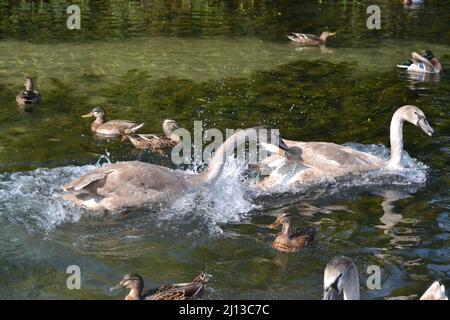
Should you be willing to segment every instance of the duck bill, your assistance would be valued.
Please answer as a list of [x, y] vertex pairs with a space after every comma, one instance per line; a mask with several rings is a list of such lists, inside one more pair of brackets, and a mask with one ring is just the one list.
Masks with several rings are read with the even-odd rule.
[[329, 36], [333, 36], [336, 35], [336, 32], [333, 32], [329, 34]]
[[324, 300], [337, 300], [339, 293], [336, 289], [332, 288], [328, 288], [328, 289], [324, 291], [323, 301]]
[[429, 124], [426, 119], [422, 118], [424, 119], [419, 120], [417, 124], [419, 128], [429, 136], [431, 137], [433, 135], [434, 131], [432, 127]]
[[277, 228], [280, 224], [281, 226], [281, 222], [277, 221], [275, 221], [275, 222], [269, 225], [268, 224], [268, 228], [273, 229]]
[[89, 113], [81, 116], [83, 117], [81, 118], [86, 118], [93, 117], [94, 116], [92, 112]]
[[118, 289], [122, 289], [123, 287], [120, 283], [116, 285], [117, 286], [112, 287], [108, 290], [110, 290], [110, 292]]

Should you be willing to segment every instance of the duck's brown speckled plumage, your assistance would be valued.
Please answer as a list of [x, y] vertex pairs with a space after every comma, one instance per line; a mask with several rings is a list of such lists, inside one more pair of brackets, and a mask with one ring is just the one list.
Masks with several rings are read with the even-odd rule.
[[315, 226], [311, 226], [306, 228], [300, 229], [293, 229], [291, 225], [292, 222], [290, 214], [281, 214], [277, 219], [270, 227], [273, 228], [281, 224], [283, 225], [282, 232], [278, 234], [272, 244], [272, 247], [277, 250], [285, 252], [296, 252], [300, 251], [304, 247], [312, 246], [314, 243], [317, 230]]
[[135, 147], [139, 149], [150, 150], [160, 150], [173, 148], [175, 146], [180, 142], [180, 137], [174, 132], [178, 127], [175, 121], [166, 119], [163, 123], [163, 129], [164, 135], [150, 134], [144, 134], [128, 135], [126, 136]]
[[335, 35], [335, 33], [334, 33], [326, 31], [322, 33], [320, 37], [317, 36], [312, 34], [300, 33], [291, 33], [293, 34], [287, 36], [289, 39], [295, 43], [300, 44], [305, 46], [316, 45], [325, 45], [326, 42], [328, 37]]
[[192, 280], [194, 281], [187, 283], [183, 283], [163, 285], [152, 289], [144, 293], [143, 292], [144, 283], [142, 277], [134, 273], [132, 274], [126, 274], [118, 285], [110, 289], [113, 290], [123, 288], [131, 289], [129, 293], [124, 299], [127, 300], [189, 300], [201, 298], [204, 292], [205, 286], [209, 281], [209, 277], [204, 273], [202, 273]]

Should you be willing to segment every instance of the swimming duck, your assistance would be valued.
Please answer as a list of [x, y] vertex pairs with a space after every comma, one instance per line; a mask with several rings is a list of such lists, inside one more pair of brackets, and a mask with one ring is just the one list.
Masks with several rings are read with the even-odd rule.
[[301, 249], [305, 247], [313, 245], [315, 240], [316, 230], [315, 226], [308, 227], [303, 229], [294, 229], [291, 224], [292, 224], [292, 215], [288, 213], [285, 213], [278, 216], [275, 222], [270, 225], [269, 224], [269, 228], [275, 228], [280, 225], [282, 225], [282, 231], [276, 237], [272, 244], [272, 248], [285, 252], [297, 252]]
[[178, 128], [176, 121], [167, 119], [163, 123], [163, 129], [164, 135], [146, 134], [126, 135], [125, 137], [129, 139], [134, 146], [139, 149], [155, 150], [160, 149], [166, 149], [171, 148], [177, 145], [181, 141], [180, 136], [173, 132]]
[[125, 296], [124, 300], [187, 300], [200, 298], [203, 295], [205, 286], [209, 281], [209, 277], [204, 273], [202, 273], [195, 278], [189, 283], [184, 283], [164, 285], [147, 291], [148, 292], [143, 293], [144, 283], [143, 279], [139, 274], [134, 273], [124, 275], [119, 284], [109, 289], [111, 291], [122, 288], [130, 289], [130, 292]]
[[[359, 300], [360, 298], [359, 277], [357, 268], [353, 261], [349, 258], [344, 256], [337, 256], [328, 263], [324, 271], [323, 300], [336, 300], [342, 293], [344, 300]], [[420, 298], [420, 300], [448, 300], [448, 298], [445, 294], [445, 287], [437, 281], [435, 281]]]
[[412, 58], [403, 64], [396, 65], [400, 68], [405, 69], [409, 72], [420, 73], [425, 73], [436, 74], [441, 72], [442, 68], [441, 64], [430, 50], [426, 50], [422, 56], [415, 52], [412, 52]]
[[21, 106], [29, 106], [40, 103], [41, 101], [41, 96], [38, 91], [34, 90], [33, 86], [33, 82], [32, 78], [27, 77], [24, 84], [25, 88], [26, 89], [22, 91], [17, 94], [16, 99], [17, 103]]
[[296, 33], [292, 33], [291, 35], [287, 35], [288, 38], [292, 41], [299, 44], [306, 45], [323, 45], [325, 44], [328, 37], [333, 36], [337, 33], [325, 31], [318, 37], [312, 34]]
[[410, 6], [411, 5], [416, 4], [414, 5], [422, 4], [425, 2], [422, 0], [402, 0], [404, 5]]
[[[69, 192], [64, 198], [78, 206], [93, 211], [106, 212], [104, 211], [116, 212], [142, 206], [170, 202], [182, 195], [209, 187], [215, 184], [221, 173], [228, 157], [236, 147], [246, 143], [248, 137], [254, 136], [259, 137], [258, 128], [251, 128], [236, 132], [225, 141], [217, 150], [211, 160], [207, 169], [200, 173], [193, 174], [180, 170], [174, 170], [166, 167], [137, 161], [120, 162], [112, 164], [107, 164], [91, 171], [64, 186], [64, 191]], [[272, 134], [273, 138], [278, 141], [271, 140], [271, 143], [278, 144], [284, 149], [288, 148], [277, 134]]]
[[261, 165], [274, 170], [267, 176], [255, 185], [260, 188], [267, 190], [279, 186], [289, 186], [316, 181], [329, 177], [334, 177], [383, 168], [401, 170], [404, 166], [402, 157], [403, 151], [403, 122], [409, 122], [418, 127], [430, 137], [434, 131], [428, 123], [425, 114], [417, 106], [407, 105], [397, 109], [392, 118], [390, 128], [390, 136], [391, 152], [390, 159], [387, 161], [369, 153], [358, 151], [348, 147], [326, 142], [304, 142], [284, 140], [289, 148], [289, 157], [285, 151], [270, 144], [262, 144], [269, 151], [275, 153], [262, 161]]
[[121, 135], [125, 135], [134, 133], [142, 127], [145, 123], [138, 124], [130, 121], [124, 120], [114, 120], [106, 121], [106, 112], [101, 107], [95, 107], [91, 112], [87, 114], [82, 116], [84, 118], [95, 117], [94, 121], [91, 125], [91, 131], [98, 135], [112, 137]]

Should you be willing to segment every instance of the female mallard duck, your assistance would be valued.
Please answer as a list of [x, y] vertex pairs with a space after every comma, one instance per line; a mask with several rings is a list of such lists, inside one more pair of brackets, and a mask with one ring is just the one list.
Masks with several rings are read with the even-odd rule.
[[[327, 265], [324, 271], [323, 300], [336, 300], [342, 293], [344, 300], [359, 300], [360, 296], [359, 279], [357, 267], [350, 258], [343, 256], [339, 256], [332, 259]], [[449, 300], [445, 293], [445, 287], [437, 281], [435, 281], [420, 298], [420, 300]]]
[[178, 128], [176, 121], [166, 119], [163, 123], [163, 129], [164, 135], [146, 134], [126, 135], [126, 136], [136, 148], [140, 149], [155, 150], [165, 149], [172, 148], [177, 145], [181, 141], [180, 136], [173, 132]]
[[[207, 169], [198, 174], [193, 174], [180, 170], [176, 170], [152, 164], [135, 161], [121, 162], [113, 164], [107, 164], [91, 171], [70, 183], [64, 186], [64, 190], [71, 193], [63, 197], [81, 207], [89, 210], [101, 212], [105, 210], [115, 212], [146, 205], [159, 204], [172, 201], [181, 195], [214, 185], [222, 171], [228, 156], [233, 153], [235, 148], [245, 143], [252, 136], [259, 137], [259, 128], [253, 128], [240, 131], [229, 137], [217, 150], [211, 160]], [[272, 134], [276, 141], [272, 139], [271, 143], [277, 144], [284, 149], [288, 148], [277, 134]]]
[[315, 240], [316, 230], [315, 226], [308, 227], [300, 230], [292, 228], [292, 214], [286, 213], [278, 216], [275, 222], [268, 226], [271, 228], [275, 228], [280, 225], [282, 225], [282, 231], [276, 237], [272, 244], [272, 248], [285, 252], [298, 252], [302, 248], [313, 245]]
[[402, 157], [403, 151], [403, 123], [407, 121], [423, 130], [428, 136], [432, 136], [433, 130], [427, 121], [424, 113], [416, 106], [408, 105], [400, 108], [395, 112], [391, 120], [390, 131], [391, 154], [390, 159], [386, 161], [372, 154], [355, 150], [351, 148], [327, 142], [303, 142], [284, 140], [290, 149], [288, 153], [271, 145], [263, 144], [268, 151], [276, 153], [262, 161], [262, 165], [274, 169], [269, 176], [258, 182], [256, 186], [266, 190], [280, 186], [288, 186], [316, 181], [329, 177], [334, 177], [383, 168], [392, 169], [402, 169], [404, 165]]
[[306, 45], [325, 45], [326, 42], [328, 37], [333, 36], [337, 33], [325, 31], [318, 37], [312, 34], [296, 33], [292, 33], [291, 35], [287, 35], [288, 38], [292, 41], [299, 44]]
[[131, 289], [127, 296], [125, 296], [124, 300], [186, 300], [199, 298], [203, 295], [205, 286], [209, 281], [209, 277], [204, 273], [202, 273], [195, 278], [191, 283], [184, 283], [164, 285], [150, 290], [144, 293], [143, 294], [144, 282], [142, 277], [135, 273], [124, 275], [120, 283], [114, 287], [110, 288], [110, 291], [122, 288]]
[[442, 68], [441, 64], [429, 49], [423, 55], [419, 55], [417, 52], [412, 52], [412, 58], [407, 61], [406, 63], [397, 65], [400, 68], [405, 69], [409, 72], [420, 73], [424, 73], [437, 74], [441, 72]]
[[26, 89], [22, 91], [17, 94], [16, 99], [17, 103], [21, 106], [29, 106], [40, 103], [41, 101], [41, 96], [38, 91], [34, 90], [33, 86], [33, 82], [32, 78], [27, 77], [24, 84], [25, 88]]
[[102, 108], [96, 107], [91, 112], [87, 114], [82, 116], [84, 118], [95, 117], [94, 121], [91, 125], [91, 131], [98, 135], [112, 137], [121, 135], [125, 135], [134, 133], [138, 130], [144, 125], [143, 123], [139, 124], [125, 120], [114, 120], [106, 121], [106, 112]]

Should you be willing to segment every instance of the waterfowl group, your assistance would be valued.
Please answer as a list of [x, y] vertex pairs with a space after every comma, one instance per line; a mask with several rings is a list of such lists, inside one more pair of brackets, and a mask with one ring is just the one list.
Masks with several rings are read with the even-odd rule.
[[404, 168], [403, 155], [403, 123], [408, 122], [418, 127], [428, 136], [432, 136], [434, 131], [429, 124], [423, 111], [414, 105], [407, 105], [398, 109], [393, 115], [390, 126], [390, 133], [391, 155], [387, 161], [369, 153], [358, 151], [348, 147], [327, 142], [304, 142], [285, 140], [285, 142], [290, 149], [288, 153], [271, 145], [265, 145], [270, 151], [276, 153], [262, 161], [262, 165], [273, 169], [269, 176], [257, 183], [257, 187], [267, 190], [280, 186], [290, 186], [318, 181], [325, 178], [354, 174], [360, 172], [381, 169], [400, 169]]
[[[358, 271], [356, 266], [350, 258], [343, 256], [337, 256], [330, 261], [325, 267], [323, 281], [323, 300], [336, 300], [342, 294], [344, 300], [360, 300], [360, 292]], [[436, 280], [426, 291], [421, 297], [420, 300], [449, 300], [445, 293], [445, 287]]]
[[28, 77], [25, 80], [24, 87], [25, 85], [25, 90], [23, 90], [18, 93], [16, 97], [16, 101], [21, 108], [31, 108], [32, 106], [37, 104], [41, 102], [41, 96], [39, 92], [35, 90], [34, 89], [33, 81], [32, 78]]
[[[87, 173], [62, 187], [66, 193], [64, 199], [82, 208], [97, 212], [118, 212], [132, 208], [166, 203], [181, 195], [200, 190], [205, 190], [214, 185], [222, 172], [228, 155], [237, 147], [246, 143], [249, 131], [255, 128], [237, 132], [226, 140], [216, 151], [207, 169], [200, 173], [194, 174], [153, 164], [136, 161], [119, 162], [102, 166]], [[260, 189], [269, 190], [278, 186], [288, 186], [318, 181], [324, 178], [350, 175], [361, 172], [380, 169], [399, 170], [404, 167], [403, 156], [403, 122], [408, 122], [418, 127], [430, 137], [434, 132], [421, 108], [411, 105], [405, 105], [397, 110], [393, 115], [390, 126], [390, 137], [391, 153], [389, 161], [373, 155], [329, 142], [307, 142], [283, 140], [278, 135], [276, 141], [269, 144], [260, 142], [266, 149], [274, 154], [263, 161], [260, 166], [270, 168], [271, 173], [256, 184]], [[178, 126], [175, 120], [166, 119], [163, 123], [163, 134], [137, 134], [144, 124], [125, 120], [107, 120], [105, 110], [96, 106], [91, 112], [82, 117], [95, 117], [90, 127], [93, 133], [100, 136], [113, 137], [122, 136], [130, 141], [137, 149], [156, 150], [172, 148], [181, 142], [180, 136], [175, 133]], [[119, 284], [110, 289], [130, 289], [124, 300], [181, 300], [201, 298], [210, 279], [204, 272], [190, 282], [164, 285], [144, 292], [144, 282], [141, 276], [134, 272], [123, 276]], [[328, 263], [324, 271], [323, 296], [324, 300], [333, 300], [343, 295], [344, 300], [360, 300], [359, 277], [357, 268], [351, 259], [341, 256], [333, 259]], [[278, 216], [269, 228], [283, 227], [272, 243], [272, 248], [287, 253], [295, 253], [315, 244], [317, 230], [314, 225], [300, 230], [293, 227], [293, 215], [285, 213]], [[443, 67], [430, 50], [421, 55], [413, 52], [412, 57], [408, 62], [398, 66], [411, 72], [440, 73]], [[318, 37], [312, 34], [294, 33], [287, 36], [291, 41], [304, 46], [324, 45], [329, 37], [336, 33], [326, 31]], [[34, 105], [41, 101], [41, 96], [33, 87], [32, 78], [26, 78], [25, 89], [16, 96], [17, 103], [22, 106]], [[446, 300], [445, 287], [438, 282], [434, 282], [422, 296], [420, 300]]]
[[204, 292], [205, 286], [209, 281], [209, 277], [204, 273], [202, 273], [193, 279], [193, 281], [189, 283], [182, 283], [163, 285], [144, 292], [144, 282], [141, 276], [135, 273], [133, 273], [124, 275], [121, 281], [114, 287], [110, 288], [111, 291], [123, 288], [130, 290], [123, 300], [187, 300], [201, 298]]

